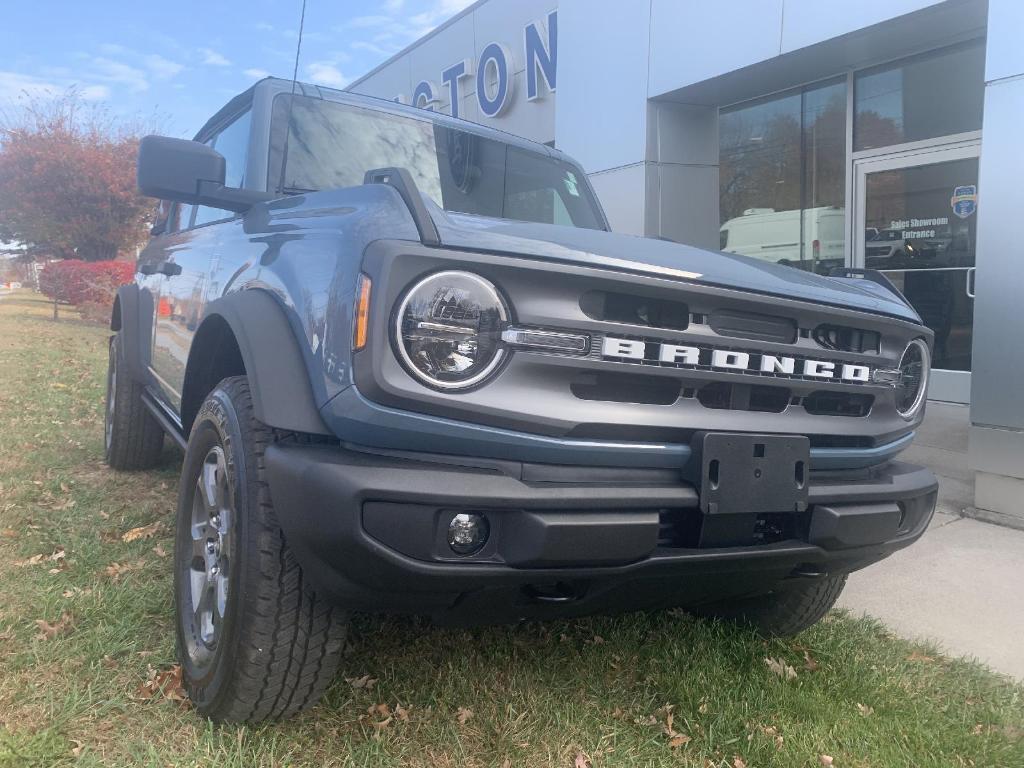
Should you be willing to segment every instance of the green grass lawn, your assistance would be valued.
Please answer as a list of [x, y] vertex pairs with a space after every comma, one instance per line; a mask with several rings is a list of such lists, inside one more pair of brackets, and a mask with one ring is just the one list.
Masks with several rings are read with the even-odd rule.
[[[161, 470], [132, 474], [114, 474], [102, 464], [102, 411], [107, 331], [69, 318], [53, 323], [45, 300], [23, 291], [0, 299], [0, 752], [0, 765], [283, 766], [287, 765], [544, 766], [822, 766], [830, 756], [834, 766], [1024, 766], [1024, 690], [981, 667], [893, 637], [877, 624], [836, 614], [793, 641], [764, 641], [746, 630], [698, 621], [679, 611], [463, 631], [437, 629], [414, 619], [357, 618], [341, 675], [320, 706], [296, 720], [257, 727], [212, 727], [176, 698], [170, 572], [171, 530], [180, 456], [168, 447]], [[796, 675], [773, 673], [765, 659], [782, 660]], [[166, 685], [148, 697], [146, 682], [155, 676]]]

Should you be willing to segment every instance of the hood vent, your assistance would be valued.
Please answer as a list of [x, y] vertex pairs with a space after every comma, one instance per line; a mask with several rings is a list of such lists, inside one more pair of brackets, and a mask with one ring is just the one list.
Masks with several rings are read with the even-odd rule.
[[797, 336], [797, 323], [788, 318], [726, 310], [716, 310], [711, 313], [708, 319], [708, 324], [718, 335], [730, 337], [786, 344], [795, 343]]
[[671, 300], [612, 292], [592, 291], [583, 295], [580, 299], [580, 308], [589, 317], [594, 320], [680, 331], [685, 330], [689, 325], [690, 316], [687, 304]]

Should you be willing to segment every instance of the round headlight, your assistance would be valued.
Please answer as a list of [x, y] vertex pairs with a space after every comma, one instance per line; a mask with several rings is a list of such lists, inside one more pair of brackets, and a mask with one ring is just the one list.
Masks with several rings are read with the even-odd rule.
[[897, 411], [905, 418], [910, 419], [918, 413], [925, 399], [930, 368], [930, 353], [927, 345], [922, 339], [915, 339], [910, 342], [905, 350], [899, 363], [900, 379], [895, 392]]
[[395, 326], [397, 351], [407, 370], [424, 383], [440, 389], [463, 389], [481, 382], [499, 366], [506, 354], [500, 336], [508, 318], [507, 307], [493, 284], [478, 275], [456, 271], [435, 273], [415, 284], [406, 294], [398, 308]]

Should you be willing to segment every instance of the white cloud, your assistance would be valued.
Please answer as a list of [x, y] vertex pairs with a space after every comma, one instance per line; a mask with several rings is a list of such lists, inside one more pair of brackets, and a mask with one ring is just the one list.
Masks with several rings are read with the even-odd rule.
[[346, 77], [331, 62], [315, 62], [308, 65], [306, 69], [309, 79], [314, 83], [336, 88], [344, 88], [351, 79]]
[[111, 95], [110, 88], [104, 85], [90, 85], [80, 88], [79, 92], [82, 98], [88, 101], [101, 101], [108, 100]]
[[64, 90], [60, 86], [42, 79], [20, 73], [7, 71], [0, 71], [0, 104], [16, 101], [27, 96], [29, 98], [43, 98], [56, 95]]
[[25, 98], [52, 98], [65, 92], [68, 88], [75, 87], [81, 98], [87, 101], [101, 101], [109, 99], [111, 95], [110, 88], [104, 85], [78, 83], [70, 80], [53, 81], [30, 75], [7, 71], [0, 71], [0, 106], [18, 101]]
[[401, 10], [404, 4], [404, 0], [385, 0], [384, 5], [385, 9], [390, 13], [394, 14]]
[[91, 68], [94, 74], [94, 78], [103, 81], [123, 85], [136, 92], [146, 90], [150, 87], [145, 72], [135, 67], [103, 57], [96, 57], [91, 60]]
[[262, 31], [272, 31], [276, 28], [271, 24], [267, 21], [256, 22], [255, 27]]
[[366, 41], [357, 41], [351, 45], [353, 50], [359, 50], [366, 51], [378, 56], [387, 57], [400, 50], [402, 46], [393, 44], [386, 47], [381, 45]]
[[380, 26], [393, 23], [393, 17], [386, 15], [371, 15], [356, 17], [348, 21], [345, 26], [351, 28], [366, 28]]
[[212, 49], [207, 48], [203, 48], [199, 51], [204, 57], [202, 64], [216, 66], [230, 66], [232, 62], [220, 53]]
[[165, 58], [157, 54], [150, 54], [144, 57], [143, 62], [147, 69], [158, 79], [170, 79], [177, 75], [184, 69], [183, 65]]
[[263, 69], [255, 68], [251, 68], [243, 71], [243, 74], [250, 78], [257, 79], [262, 79], [266, 77], [270, 76], [271, 73]]

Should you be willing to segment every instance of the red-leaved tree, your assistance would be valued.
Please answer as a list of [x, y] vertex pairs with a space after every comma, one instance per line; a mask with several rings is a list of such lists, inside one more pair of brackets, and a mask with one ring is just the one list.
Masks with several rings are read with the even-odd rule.
[[144, 240], [153, 204], [136, 191], [135, 172], [139, 127], [114, 124], [101, 110], [83, 103], [76, 91], [71, 90], [55, 100], [31, 100], [17, 116], [0, 127], [0, 218], [6, 238], [23, 242], [32, 254], [92, 261], [134, 257], [136, 247]]
[[62, 303], [75, 306], [86, 319], [103, 319], [109, 316], [110, 307], [118, 287], [130, 282], [134, 275], [134, 265], [127, 261], [109, 261], [87, 262], [76, 259], [53, 261], [46, 264], [39, 274], [39, 287], [41, 292], [53, 301], [54, 319], [58, 317], [58, 306]]

